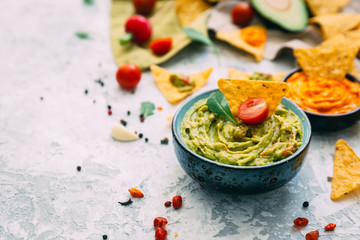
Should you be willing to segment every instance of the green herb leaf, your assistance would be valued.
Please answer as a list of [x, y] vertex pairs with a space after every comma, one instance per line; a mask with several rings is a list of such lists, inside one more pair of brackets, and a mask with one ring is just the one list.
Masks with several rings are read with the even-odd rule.
[[120, 38], [118, 39], [120, 44], [123, 45], [125, 45], [131, 42], [133, 38], [133, 34], [132, 33], [128, 33], [126, 34]]
[[214, 113], [218, 114], [224, 117], [228, 120], [237, 125], [239, 124], [235, 119], [231, 111], [228, 103], [223, 93], [219, 91], [215, 91], [217, 92], [213, 92], [209, 97], [206, 103], [210, 111]]
[[192, 28], [187, 27], [183, 27], [183, 29], [186, 35], [191, 39], [195, 41], [203, 43], [212, 47], [217, 57], [219, 58], [219, 54], [218, 50], [215, 45], [211, 40], [209, 37], [198, 31]]
[[90, 37], [89, 33], [86, 32], [82, 32], [80, 31], [75, 33], [78, 38], [83, 39], [90, 39]]
[[83, 3], [87, 5], [93, 5], [94, 4], [94, 0], [83, 0]]
[[153, 103], [146, 101], [148, 102], [141, 102], [141, 112], [144, 116], [145, 117], [152, 115], [153, 115], [153, 110], [155, 109], [155, 105]]

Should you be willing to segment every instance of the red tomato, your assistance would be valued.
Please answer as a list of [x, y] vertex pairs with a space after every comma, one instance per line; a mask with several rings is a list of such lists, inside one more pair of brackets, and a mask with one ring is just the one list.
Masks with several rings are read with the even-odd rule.
[[336, 224], [332, 223], [330, 223], [324, 227], [325, 231], [331, 231], [335, 229], [336, 228]]
[[151, 14], [155, 6], [156, 2], [155, 0], [133, 0], [133, 4], [137, 13], [145, 15]]
[[173, 207], [176, 209], [180, 208], [182, 205], [182, 197], [179, 195], [175, 196], [174, 196], [172, 200]]
[[319, 236], [319, 233], [317, 229], [316, 231], [312, 231], [306, 234], [306, 240], [317, 240]]
[[127, 63], [119, 67], [116, 73], [116, 79], [118, 83], [122, 88], [127, 89], [134, 89], [137, 85], [139, 82], [141, 78], [141, 72], [140, 68], [136, 65], [131, 63]]
[[155, 228], [159, 227], [161, 228], [163, 227], [168, 223], [166, 218], [160, 217], [156, 217], [154, 220], [154, 226]]
[[294, 225], [298, 227], [303, 227], [307, 225], [308, 225], [309, 222], [308, 219], [299, 217], [298, 218], [294, 220]]
[[269, 111], [266, 101], [264, 98], [250, 98], [244, 102], [239, 106], [238, 113], [239, 118], [244, 122], [248, 124], [257, 124], [261, 123], [267, 118]]
[[160, 56], [165, 54], [170, 51], [170, 50], [172, 46], [172, 38], [170, 37], [166, 38], [161, 38], [153, 40], [150, 44], [150, 47], [152, 51], [155, 55], [159, 55]]
[[155, 232], [155, 240], [165, 240], [167, 236], [167, 231], [165, 229], [161, 228], [158, 227]]
[[128, 33], [132, 33], [133, 35], [133, 40], [137, 43], [141, 44], [146, 42], [151, 38], [152, 28], [150, 23], [147, 18], [141, 15], [134, 15], [129, 18], [128, 19], [125, 24], [125, 31]]
[[232, 22], [237, 25], [241, 27], [245, 27], [246, 26], [250, 23], [253, 18], [253, 10], [251, 6], [248, 3], [244, 2], [239, 2], [232, 10]]

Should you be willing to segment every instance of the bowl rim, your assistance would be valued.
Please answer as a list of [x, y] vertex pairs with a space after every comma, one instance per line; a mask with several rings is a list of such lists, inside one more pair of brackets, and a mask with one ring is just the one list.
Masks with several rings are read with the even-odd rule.
[[205, 95], [210, 95], [212, 92], [219, 91], [219, 89], [212, 89], [214, 90], [209, 90], [193, 96], [183, 103], [180, 106], [177, 111], [176, 111], [172, 120], [171, 128], [173, 135], [174, 139], [179, 143], [179, 145], [192, 155], [208, 163], [221, 167], [234, 169], [249, 170], [270, 168], [275, 167], [284, 163], [288, 162], [293, 159], [300, 154], [307, 148], [310, 143], [312, 135], [312, 128], [309, 119], [302, 109], [289, 99], [285, 97], [284, 98], [292, 104], [294, 108], [296, 108], [303, 113], [303, 117], [296, 114], [302, 122], [303, 128], [304, 130], [304, 122], [306, 122], [308, 126], [308, 134], [304, 142], [297, 151], [293, 154], [275, 163], [257, 166], [240, 166], [221, 163], [204, 157], [194, 152], [188, 148], [186, 144], [182, 140], [182, 138], [176, 127], [177, 118], [179, 117], [179, 113], [183, 110], [184, 106], [188, 104], [196, 99], [200, 100], [204, 98]]
[[[343, 117], [350, 115], [351, 115], [360, 111], [360, 106], [358, 106], [358, 107], [351, 111], [339, 114], [327, 114], [317, 113], [302, 109], [306, 114], [314, 115], [315, 116], [332, 118]], [[302, 68], [297, 68], [290, 70], [281, 80], [282, 82], [286, 82], [291, 75], [297, 72], [303, 71]], [[360, 79], [354, 75], [350, 73], [347, 73], [345, 77], [351, 81], [356, 81], [360, 86]]]

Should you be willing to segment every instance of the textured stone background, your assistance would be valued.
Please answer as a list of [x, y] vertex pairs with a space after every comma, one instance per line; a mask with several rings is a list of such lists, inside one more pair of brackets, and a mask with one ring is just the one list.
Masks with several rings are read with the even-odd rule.
[[[171, 145], [159, 145], [163, 137], [171, 138], [170, 125], [166, 117], [173, 114], [178, 106], [168, 104], [158, 90], [150, 73], [146, 71], [134, 95], [119, 88], [114, 77], [117, 67], [113, 60], [109, 42], [109, 21], [110, 1], [95, 0], [95, 6], [84, 6], [81, 0], [46, 1], [42, 0], [0, 1], [0, 83], [0, 239], [101, 239], [104, 233], [111, 239], [153, 239], [154, 233], [152, 222], [156, 216], [167, 217], [169, 239], [303, 239], [306, 233], [316, 229], [320, 230], [321, 239], [360, 239], [360, 191], [355, 192], [339, 203], [330, 201], [331, 183], [327, 181], [327, 176], [331, 176], [335, 141], [340, 138], [347, 140], [359, 156], [360, 122], [342, 131], [323, 134], [314, 134], [306, 162], [301, 172], [289, 184], [275, 191], [259, 195], [239, 196], [205, 191], [183, 172], [176, 159]], [[275, 62], [264, 61], [257, 63], [248, 55], [234, 49], [223, 43], [217, 42], [221, 53], [221, 63], [218, 64], [215, 56], [210, 48], [194, 43], [163, 65], [171, 71], [188, 73], [197, 72], [213, 65], [214, 70], [207, 85], [200, 92], [215, 88], [217, 79], [226, 76], [229, 66], [251, 72], [255, 70], [277, 72], [292, 69], [295, 65], [291, 55], [283, 55]], [[110, 136], [111, 125], [125, 118], [130, 129], [143, 133], [150, 143], [145, 143], [144, 139], [129, 143], [115, 142]], [[141, 101], [151, 101], [164, 109], [147, 118], [143, 124], [138, 119]], [[127, 189], [131, 187], [139, 187], [145, 194], [144, 199], [135, 199], [132, 205], [125, 207], [116, 202], [129, 199]], [[164, 202], [171, 199], [175, 194], [181, 194], [184, 199], [183, 207], [177, 211], [163, 206]], [[300, 216], [310, 219], [310, 224], [302, 230], [293, 229], [292, 221]], [[336, 222], [338, 226], [335, 232], [325, 233], [321, 230], [328, 222]], [[75, 31], [89, 31], [92, 40], [81, 40], [75, 36]], [[113, 106], [113, 116], [107, 116], [107, 104]], [[105, 83], [104, 88], [93, 81], [101, 77]], [[310, 208], [302, 209], [302, 201], [310, 201]], [[82, 168], [81, 173], [75, 170], [79, 164]], [[132, 115], [125, 115], [129, 109]], [[85, 95], [85, 88], [90, 92]]]

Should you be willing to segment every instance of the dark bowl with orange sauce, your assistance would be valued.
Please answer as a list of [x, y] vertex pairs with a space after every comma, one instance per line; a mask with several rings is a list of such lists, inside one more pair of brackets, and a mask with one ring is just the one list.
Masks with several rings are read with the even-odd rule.
[[[358, 107], [350, 111], [344, 113], [334, 114], [327, 114], [314, 112], [302, 108], [308, 117], [311, 123], [313, 131], [334, 131], [343, 129], [349, 127], [355, 123], [360, 119], [360, 105]], [[296, 68], [284, 76], [282, 80], [285, 82], [294, 74], [302, 71], [302, 68]], [[357, 77], [350, 73], [347, 73], [345, 78], [360, 85], [360, 81]], [[294, 99], [288, 98], [292, 101]]]

